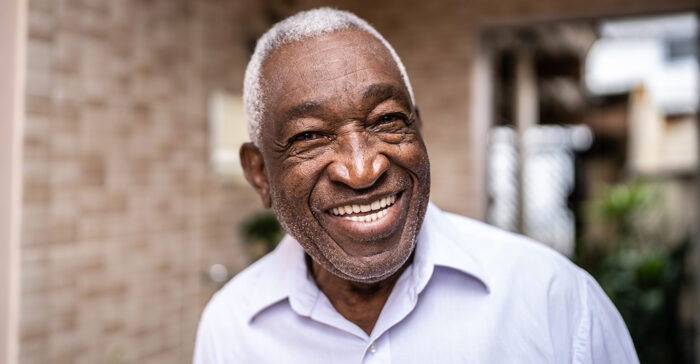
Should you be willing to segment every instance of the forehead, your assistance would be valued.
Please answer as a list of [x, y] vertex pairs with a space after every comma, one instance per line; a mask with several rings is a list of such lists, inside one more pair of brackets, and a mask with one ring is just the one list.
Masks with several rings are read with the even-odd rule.
[[361, 30], [344, 30], [318, 36], [310, 39], [281, 46], [268, 57], [262, 68], [263, 86], [265, 90], [267, 110], [273, 114], [307, 101], [320, 102], [341, 98], [351, 98], [359, 92], [374, 84], [390, 84], [408, 93], [396, 64], [390, 53], [378, 39]]

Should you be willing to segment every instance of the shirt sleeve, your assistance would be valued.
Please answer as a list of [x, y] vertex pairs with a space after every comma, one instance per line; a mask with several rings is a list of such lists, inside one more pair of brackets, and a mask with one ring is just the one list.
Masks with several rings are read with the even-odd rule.
[[633, 343], [623, 319], [609, 298], [595, 280], [587, 273], [582, 271], [581, 279], [583, 288], [581, 293], [582, 311], [573, 340], [573, 350], [572, 363], [581, 364], [614, 364], [639, 363]]

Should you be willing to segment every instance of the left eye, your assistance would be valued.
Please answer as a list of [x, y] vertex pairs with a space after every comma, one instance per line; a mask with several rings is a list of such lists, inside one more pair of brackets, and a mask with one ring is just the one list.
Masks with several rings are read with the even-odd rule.
[[321, 136], [319, 133], [315, 132], [304, 132], [297, 135], [292, 138], [292, 142], [301, 141], [311, 141], [320, 138]]
[[404, 121], [407, 119], [401, 115], [393, 114], [388, 114], [380, 117], [378, 121], [379, 124], [386, 124], [391, 123], [397, 121]]

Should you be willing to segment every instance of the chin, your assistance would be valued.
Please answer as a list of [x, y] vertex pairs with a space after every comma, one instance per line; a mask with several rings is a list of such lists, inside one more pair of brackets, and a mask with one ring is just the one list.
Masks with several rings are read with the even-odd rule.
[[409, 212], [401, 231], [399, 243], [389, 250], [367, 257], [357, 257], [351, 256], [339, 249], [317, 249], [325, 254], [319, 259], [311, 253], [312, 258], [330, 272], [341, 278], [358, 283], [377, 283], [393, 275], [407, 264], [415, 249], [417, 244], [419, 229], [422, 224], [427, 206], [428, 196], [417, 200]]
[[358, 264], [351, 264], [355, 262], [342, 262], [345, 264], [337, 264], [330, 267], [323, 267], [341, 278], [351, 281], [361, 283], [376, 283], [382, 281], [391, 276], [401, 269], [411, 257], [416, 245], [415, 237], [409, 244], [409, 246], [396, 253], [390, 252], [379, 254], [383, 259], [373, 259], [369, 262], [358, 262]]

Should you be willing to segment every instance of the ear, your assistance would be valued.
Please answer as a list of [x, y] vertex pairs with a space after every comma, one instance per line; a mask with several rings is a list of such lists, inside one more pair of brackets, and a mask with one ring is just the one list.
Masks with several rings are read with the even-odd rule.
[[265, 170], [263, 157], [259, 149], [253, 143], [246, 143], [241, 146], [239, 152], [240, 158], [245, 177], [250, 184], [259, 194], [262, 200], [264, 207], [269, 208], [271, 207], [271, 199], [269, 191], [269, 184]]

